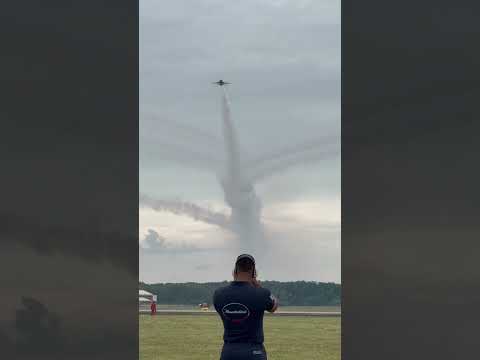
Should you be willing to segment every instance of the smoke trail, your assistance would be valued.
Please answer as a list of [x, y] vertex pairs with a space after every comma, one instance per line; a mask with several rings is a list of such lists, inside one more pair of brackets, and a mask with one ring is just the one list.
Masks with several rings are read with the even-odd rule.
[[230, 182], [236, 181], [253, 188], [253, 181], [259, 180], [297, 165], [314, 161], [322, 160], [330, 156], [339, 154], [339, 144], [330, 136], [313, 140], [303, 144], [289, 147], [255, 159], [247, 163], [243, 163], [239, 153], [239, 146], [234, 127], [230, 117], [230, 103], [226, 89], [223, 87], [223, 100], [222, 104], [223, 124], [223, 130], [226, 152], [226, 173], [231, 175]]
[[[238, 240], [236, 245], [245, 250], [251, 251], [261, 247], [260, 243], [263, 238], [263, 228], [260, 220], [261, 214], [261, 203], [257, 196], [252, 182], [248, 179], [246, 170], [241, 162], [239, 145], [234, 125], [230, 117], [230, 106], [227, 93], [223, 87], [222, 108], [222, 128], [224, 144], [223, 174], [220, 175], [220, 181], [224, 191], [225, 201], [231, 210], [230, 218], [224, 214], [213, 212], [191, 203], [174, 200], [157, 200], [141, 194], [140, 199], [140, 205], [151, 208], [157, 211], [167, 211], [175, 214], [188, 216], [196, 220], [215, 225], [233, 232]], [[197, 154], [194, 159], [200, 159]]]
[[[169, 120], [164, 118], [158, 119], [156, 115], [152, 114], [141, 114], [142, 119], [148, 118], [149, 120], [156, 125], [150, 127], [143, 125], [141, 129], [141, 137], [149, 137], [153, 135], [170, 139], [172, 134], [184, 141], [192, 141], [198, 144], [202, 144], [208, 147], [213, 143], [219, 145], [222, 143], [222, 139], [220, 139], [216, 136], [207, 132], [205, 132], [192, 126]], [[158, 124], [161, 125], [159, 133], [158, 128], [159, 129]]]
[[287, 170], [291, 167], [307, 163], [323, 160], [331, 156], [337, 156], [340, 152], [340, 146], [333, 141], [332, 137], [325, 137], [298, 145], [288, 147], [255, 159], [249, 162], [248, 167], [249, 175], [251, 179], [257, 181], [279, 172]]
[[[191, 203], [178, 201], [156, 200], [140, 194], [140, 204], [158, 211], [167, 211], [175, 214], [186, 215], [196, 220], [215, 225], [233, 232], [237, 238], [237, 246], [243, 250], [250, 252], [259, 252], [263, 250], [265, 245], [265, 230], [261, 221], [262, 204], [255, 191], [254, 182], [295, 165], [311, 161], [315, 161], [339, 153], [337, 149], [319, 152], [319, 148], [329, 144], [328, 140], [332, 138], [319, 139], [299, 145], [286, 148], [258, 158], [248, 163], [242, 162], [241, 151], [234, 125], [231, 119], [230, 103], [226, 89], [222, 86], [223, 94], [221, 101], [222, 129], [224, 152], [224, 158], [220, 160], [217, 153], [203, 150], [199, 145], [194, 151], [183, 148], [183, 144], [174, 144], [171, 136], [163, 142], [162, 156], [171, 157], [191, 165], [204, 167], [216, 172], [218, 176], [223, 189], [225, 202], [231, 209], [231, 216], [220, 213], [216, 213]], [[179, 126], [180, 132], [185, 132], [189, 136], [196, 136], [207, 141], [207, 136], [201, 134], [195, 130], [187, 130]], [[209, 142], [216, 149], [221, 147], [212, 137]], [[217, 172], [221, 166], [223, 171]]]
[[175, 200], [162, 200], [154, 199], [141, 193], [139, 197], [140, 206], [147, 207], [157, 211], [164, 211], [179, 215], [185, 215], [197, 221], [202, 221], [202, 222], [218, 226], [222, 228], [232, 230], [231, 223], [227, 215], [209, 210], [192, 203]]
[[231, 225], [232, 229], [237, 236], [237, 246], [244, 251], [252, 252], [259, 251], [264, 245], [263, 225], [261, 223], [261, 202], [255, 192], [254, 184], [251, 181], [244, 166], [241, 161], [239, 144], [237, 138], [235, 128], [230, 116], [230, 105], [227, 92], [223, 87], [222, 110], [222, 121], [226, 155], [224, 167], [225, 172], [224, 177], [221, 181], [226, 202], [231, 209]]
[[[215, 149], [222, 147], [222, 141], [215, 136], [186, 125], [163, 119], [155, 119], [150, 123], [161, 124], [161, 131], [158, 131], [158, 126], [145, 126], [141, 127], [141, 134], [140, 149], [142, 162], [152, 159], [163, 159], [169, 161], [174, 161], [189, 167], [195, 167], [217, 173], [222, 163], [222, 158]], [[153, 115], [141, 115], [152, 120]], [[157, 146], [161, 143], [161, 147]]]
[[222, 130], [223, 128], [224, 143], [226, 151], [226, 170], [229, 178], [228, 181], [240, 181], [240, 159], [238, 142], [232, 122], [230, 118], [230, 105], [227, 93], [225, 88], [223, 88], [223, 98], [222, 105], [223, 125]]
[[273, 161], [277, 160], [281, 160], [286, 157], [289, 157], [296, 154], [300, 154], [309, 151], [319, 151], [323, 150], [327, 147], [332, 148], [332, 147], [339, 148], [339, 144], [333, 141], [332, 137], [324, 137], [300, 144], [281, 149], [271, 153], [256, 158], [251, 161], [252, 164], [259, 165]]
[[162, 142], [162, 149], [154, 149], [142, 150], [142, 162], [149, 161], [149, 159], [154, 159], [156, 160], [161, 159], [169, 161], [173, 161], [176, 163], [185, 165], [187, 167], [191, 168], [191, 167], [209, 171], [216, 174], [220, 171], [222, 164], [222, 158], [216, 153], [212, 152], [202, 151], [199, 149], [188, 149], [181, 145], [164, 142]]
[[316, 162], [337, 156], [340, 154], [340, 150], [334, 148], [324, 151], [307, 151], [302, 153], [287, 155], [264, 163], [249, 169], [249, 173], [252, 180], [257, 181], [287, 170], [292, 167], [304, 164]]

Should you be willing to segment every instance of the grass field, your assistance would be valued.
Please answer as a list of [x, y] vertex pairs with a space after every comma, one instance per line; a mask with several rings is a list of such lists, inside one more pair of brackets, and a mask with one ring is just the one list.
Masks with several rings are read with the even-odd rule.
[[[288, 312], [288, 311], [323, 312], [341, 312], [341, 306], [281, 306], [280, 310]], [[196, 310], [200, 311], [199, 306], [187, 305], [178, 305], [162, 304], [158, 304], [157, 307], [158, 310], [192, 310], [192, 311]], [[145, 305], [143, 309], [149, 310], [150, 309], [149, 305]], [[215, 310], [212, 307], [211, 310]]]
[[[159, 315], [153, 317], [149, 315], [140, 315], [139, 324], [140, 360], [218, 360], [222, 341], [223, 328], [220, 319], [215, 316]], [[298, 317], [266, 317], [264, 321], [265, 343], [269, 360], [340, 360], [340, 324], [341, 318], [307, 317]]]

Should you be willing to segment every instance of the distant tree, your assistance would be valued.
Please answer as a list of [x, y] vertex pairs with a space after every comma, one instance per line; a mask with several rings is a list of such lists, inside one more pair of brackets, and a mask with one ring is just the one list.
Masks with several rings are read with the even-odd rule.
[[[341, 304], [341, 285], [333, 283], [311, 282], [302, 281], [290, 282], [264, 281], [261, 285], [269, 289], [279, 298], [281, 305], [302, 306], [333, 306]], [[228, 282], [222, 282], [200, 283], [167, 283], [147, 284], [140, 281], [139, 288], [150, 292], [157, 295], [157, 303], [162, 304], [193, 305], [197, 305], [204, 302], [211, 303], [214, 291], [221, 286], [225, 286]]]

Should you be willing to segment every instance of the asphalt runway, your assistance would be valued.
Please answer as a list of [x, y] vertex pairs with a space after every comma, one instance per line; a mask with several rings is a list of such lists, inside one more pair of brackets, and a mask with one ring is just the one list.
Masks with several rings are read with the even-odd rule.
[[[284, 316], [317, 317], [341, 317], [341, 312], [298, 312], [294, 311], [288, 312], [284, 312], [280, 311], [272, 314], [265, 311], [266, 316]], [[207, 315], [218, 315], [215, 311], [208, 310], [210, 311], [180, 310], [157, 310], [157, 315]], [[139, 312], [141, 314], [150, 314], [150, 310], [146, 310], [140, 309]]]

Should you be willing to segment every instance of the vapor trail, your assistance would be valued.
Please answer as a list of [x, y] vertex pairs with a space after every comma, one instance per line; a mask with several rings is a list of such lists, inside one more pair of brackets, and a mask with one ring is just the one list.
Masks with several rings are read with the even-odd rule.
[[[299, 164], [326, 158], [339, 153], [339, 146], [331, 141], [331, 137], [322, 138], [302, 144], [288, 147], [246, 162], [242, 158], [242, 153], [237, 136], [236, 130], [231, 118], [230, 103], [226, 89], [223, 85], [221, 104], [223, 147], [215, 140], [196, 131], [185, 129], [181, 125], [178, 129], [186, 135], [201, 138], [210, 145], [208, 152], [200, 146], [193, 149], [184, 149], [184, 143], [176, 144], [174, 138], [167, 133], [166, 138], [162, 143], [162, 156], [168, 156], [195, 166], [201, 166], [216, 172], [223, 189], [225, 202], [231, 209], [230, 216], [220, 213], [213, 212], [191, 203], [173, 200], [157, 200], [144, 195], [140, 195], [140, 205], [151, 208], [157, 211], [166, 211], [176, 214], [188, 216], [196, 220], [215, 225], [233, 232], [238, 237], [236, 245], [248, 252], [254, 252], [263, 251], [265, 244], [265, 230], [261, 220], [262, 204], [255, 191], [255, 182], [261, 179]], [[223, 148], [223, 158], [210, 150]]]
[[230, 105], [227, 92], [223, 87], [222, 108], [222, 120], [225, 151], [225, 157], [224, 172], [221, 182], [224, 192], [225, 201], [231, 209], [231, 224], [233, 232], [237, 235], [237, 246], [245, 251], [254, 252], [260, 250], [263, 246], [264, 241], [263, 230], [263, 226], [261, 223], [261, 202], [256, 193], [253, 183], [248, 175], [248, 172], [241, 160], [240, 152], [240, 148], [234, 124], [230, 117]]
[[173, 161], [183, 165], [209, 171], [214, 173], [218, 173], [222, 163], [222, 159], [218, 154], [211, 151], [204, 151], [198, 148], [196, 149], [189, 149], [182, 145], [172, 143], [162, 142], [162, 146], [160, 149], [154, 148], [142, 149], [142, 161], [147, 161], [152, 158], [156, 160], [161, 159], [169, 161]]
[[157, 119], [155, 115], [149, 114], [141, 114], [142, 118], [151, 119], [147, 123], [155, 124], [155, 126], [141, 126], [140, 143], [141, 161], [148, 161], [151, 159], [163, 159], [169, 161], [174, 161], [189, 167], [195, 167], [217, 173], [222, 163], [222, 158], [216, 149], [222, 147], [222, 142], [218, 137], [190, 126], [161, 118]]
[[303, 164], [312, 163], [334, 157], [340, 155], [340, 149], [334, 147], [323, 151], [318, 151], [318, 149], [314, 149], [297, 153], [283, 155], [276, 158], [272, 158], [248, 169], [252, 181], [258, 181], [270, 176], [274, 175], [277, 173], [285, 171], [292, 167], [301, 165]]
[[139, 197], [140, 206], [152, 209], [156, 211], [164, 211], [179, 215], [185, 215], [197, 221], [202, 221], [202, 222], [218, 226], [222, 228], [231, 230], [231, 224], [227, 215], [209, 210], [192, 203], [175, 200], [164, 200], [154, 199], [141, 193]]
[[235, 132], [230, 116], [230, 105], [227, 92], [225, 88], [223, 88], [223, 100], [222, 104], [223, 124], [223, 130], [224, 142], [226, 150], [226, 159], [227, 173], [230, 178], [229, 181], [236, 181], [240, 180], [240, 166], [241, 166], [238, 141]]
[[257, 165], [261, 165], [264, 163], [268, 163], [272, 161], [281, 160], [296, 154], [299, 154], [310, 151], [324, 151], [325, 147], [332, 148], [339, 148], [339, 144], [333, 141], [332, 137], [326, 135], [326, 137], [315, 139], [308, 142], [287, 147], [280, 149], [268, 154], [263, 155], [252, 160], [251, 163]]
[[[171, 138], [173, 133], [177, 137], [183, 140], [192, 140], [197, 143], [200, 142], [207, 146], [213, 143], [220, 145], [223, 140], [210, 133], [201, 130], [190, 125], [187, 125], [179, 122], [173, 121], [163, 118], [157, 118], [157, 116], [153, 114], [142, 114], [142, 118], [148, 118], [156, 126], [147, 127], [143, 125], [141, 136], [148, 136], [153, 135], [167, 138]], [[158, 129], [162, 130], [159, 133]]]

